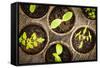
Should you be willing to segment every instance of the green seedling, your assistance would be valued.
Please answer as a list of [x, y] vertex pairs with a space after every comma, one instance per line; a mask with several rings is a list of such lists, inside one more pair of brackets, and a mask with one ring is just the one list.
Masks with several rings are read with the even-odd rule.
[[27, 35], [25, 31], [20, 37], [19, 39], [19, 43], [20, 43], [24, 46], [26, 46], [26, 49], [37, 47], [38, 45], [43, 43], [45, 40], [45, 39], [41, 37], [37, 37], [37, 34], [35, 33], [32, 34], [30, 38], [27, 38]]
[[94, 8], [85, 8], [85, 12], [87, 13], [88, 17], [88, 18], [95, 19], [96, 17], [96, 9]]
[[73, 14], [71, 11], [69, 11], [65, 13], [62, 17], [62, 19], [54, 19], [51, 23], [50, 27], [53, 29], [57, 28], [59, 25], [65, 21], [68, 21], [72, 18]]
[[[92, 37], [90, 31], [87, 30], [87, 26], [86, 25], [83, 31], [79, 31], [75, 36], [75, 38], [79, 40], [80, 41], [79, 48], [82, 48], [84, 44], [85, 39], [87, 42], [91, 42], [92, 41]], [[88, 36], [87, 37], [86, 32], [88, 32]]]
[[36, 5], [30, 5], [29, 7], [29, 11], [32, 13], [34, 13], [34, 12], [36, 9]]
[[52, 53], [53, 57], [55, 58], [55, 62], [62, 62], [61, 57], [58, 55], [61, 55], [63, 51], [63, 48], [61, 44], [56, 44], [56, 53]]

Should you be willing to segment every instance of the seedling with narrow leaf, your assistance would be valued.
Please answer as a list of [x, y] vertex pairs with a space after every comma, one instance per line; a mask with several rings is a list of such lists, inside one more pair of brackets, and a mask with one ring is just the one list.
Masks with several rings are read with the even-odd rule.
[[56, 44], [56, 53], [52, 53], [53, 57], [55, 58], [55, 62], [62, 62], [61, 57], [58, 55], [61, 55], [63, 51], [63, 48], [61, 44]]
[[[90, 32], [87, 28], [88, 28], [88, 26], [84, 26], [86, 27], [82, 30], [84, 31], [79, 31], [79, 32], [75, 34], [75, 38], [79, 40], [80, 41], [79, 48], [82, 48], [84, 44], [85, 39], [87, 42], [92, 42], [92, 36]], [[85, 34], [88, 33], [88, 35]]]
[[53, 20], [51, 23], [50, 27], [53, 29], [58, 28], [56, 27], [60, 26], [61, 23], [64, 23], [68, 21], [72, 18], [73, 14], [73, 12], [69, 11], [65, 13], [62, 17], [62, 19], [58, 19], [58, 18]]
[[27, 36], [27, 33], [25, 32], [20, 36], [19, 40], [19, 44], [20, 43], [24, 46], [26, 46], [26, 49], [33, 48], [37, 47], [38, 45], [43, 43], [45, 40], [44, 38], [40, 37], [39, 38], [35, 32], [34, 32], [29, 39]]

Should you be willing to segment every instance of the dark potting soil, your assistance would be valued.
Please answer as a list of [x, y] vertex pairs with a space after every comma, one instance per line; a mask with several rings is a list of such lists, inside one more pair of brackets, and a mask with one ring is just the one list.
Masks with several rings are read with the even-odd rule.
[[24, 33], [22, 32], [26, 32], [27, 34], [27, 36], [29, 39], [34, 32], [36, 33], [38, 37], [42, 37], [46, 40], [41, 44], [38, 44], [38, 47], [36, 47], [32, 49], [26, 49], [26, 47], [20, 44], [20, 46], [25, 53], [30, 54], [36, 54], [43, 50], [47, 43], [47, 35], [45, 31], [41, 26], [37, 25], [29, 25], [27, 26], [21, 30], [19, 37]]
[[85, 36], [88, 36], [88, 31], [90, 31], [90, 33], [92, 36], [92, 41], [91, 42], [89, 41], [84, 40], [84, 43], [82, 48], [77, 47], [80, 45], [80, 41], [79, 40], [75, 38], [76, 33], [80, 32], [80, 30], [83, 31], [84, 29], [84, 27], [80, 28], [73, 34], [72, 41], [73, 48], [77, 51], [81, 53], [87, 53], [91, 51], [94, 47], [95, 46], [96, 38], [95, 33], [93, 32], [94, 31], [89, 28], [87, 28], [87, 32], [86, 32]]
[[[54, 63], [55, 61], [54, 57], [53, 57], [52, 53], [56, 53], [56, 44], [54, 44], [50, 46], [46, 53], [45, 58], [46, 63]], [[63, 46], [63, 51], [61, 55], [59, 55], [61, 58], [63, 63], [64, 62], [70, 62], [72, 59], [72, 55], [67, 47], [63, 45], [62, 48]]]
[[49, 25], [51, 25], [51, 23], [54, 19], [58, 19], [56, 18], [62, 19], [62, 16], [68, 11], [69, 11], [73, 12], [73, 16], [72, 19], [66, 22], [61, 23], [61, 25], [54, 29], [53, 30], [58, 33], [65, 33], [71, 30], [74, 25], [75, 21], [75, 17], [74, 13], [70, 8], [64, 7], [55, 7], [50, 14], [49, 19]]
[[27, 3], [23, 4], [24, 3], [20, 4], [23, 11], [26, 15], [32, 18], [41, 18], [42, 17], [48, 12], [49, 6], [43, 5], [36, 5], [36, 11], [35, 9], [34, 13], [31, 13], [29, 10], [29, 6], [32, 5]]

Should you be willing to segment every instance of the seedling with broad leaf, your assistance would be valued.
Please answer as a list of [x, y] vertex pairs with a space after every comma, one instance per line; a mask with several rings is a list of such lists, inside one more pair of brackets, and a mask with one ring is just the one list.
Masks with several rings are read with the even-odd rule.
[[19, 40], [19, 44], [20, 43], [24, 46], [26, 46], [26, 50], [27, 49], [31, 48], [30, 49], [37, 47], [40, 43], [41, 44], [46, 40], [44, 38], [40, 37], [39, 38], [35, 32], [34, 32], [29, 39], [27, 36], [27, 33], [25, 32], [20, 36]]
[[53, 20], [51, 23], [50, 27], [53, 29], [58, 28], [56, 27], [60, 26], [61, 23], [67, 23], [67, 21], [68, 21], [72, 18], [73, 14], [73, 12], [69, 11], [65, 13], [62, 17], [62, 19], [58, 19], [58, 18]]
[[61, 44], [56, 44], [56, 53], [52, 53], [53, 57], [55, 58], [55, 62], [62, 62], [61, 57], [58, 55], [61, 55], [63, 51], [63, 48]]

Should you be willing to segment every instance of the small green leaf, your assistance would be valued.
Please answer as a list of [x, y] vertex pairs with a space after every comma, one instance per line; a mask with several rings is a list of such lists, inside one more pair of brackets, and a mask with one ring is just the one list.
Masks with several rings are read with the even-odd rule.
[[84, 47], [83, 46], [83, 41], [81, 41], [79, 47], [80, 48]]
[[61, 24], [62, 20], [60, 19], [56, 19], [51, 22], [51, 26], [49, 26], [53, 29], [56, 28]]
[[64, 20], [62, 21], [67, 21], [71, 19], [73, 15], [73, 13], [69, 11], [64, 14], [62, 19]]
[[22, 45], [26, 46], [25, 45], [25, 40], [22, 40]]
[[37, 47], [38, 45], [37, 41], [34, 41], [33, 43], [34, 45], [32, 46]]
[[86, 40], [89, 41], [89, 37], [87, 36], [86, 35]]
[[83, 31], [83, 36], [87, 31], [87, 27], [86, 25]]
[[82, 35], [82, 40], [88, 39], [86, 37], [86, 36]]
[[36, 40], [40, 43], [41, 43], [45, 41], [45, 39], [41, 37]]
[[25, 31], [22, 36], [24, 40], [26, 40], [27, 36]]
[[23, 39], [22, 40], [22, 36], [20, 36], [19, 41], [21, 43]]
[[82, 38], [82, 35], [79, 35], [78, 40], [79, 38], [79, 42]]
[[31, 36], [32, 39], [35, 40], [37, 39], [37, 37], [36, 33], [33, 33]]
[[60, 57], [57, 53], [56, 53], [51, 54], [55, 57], [55, 62], [62, 62], [61, 58]]
[[61, 44], [57, 44], [56, 47], [56, 52], [59, 56], [63, 51], [63, 48]]
[[81, 33], [81, 31], [79, 32], [75, 35], [75, 38], [79, 36]]
[[27, 49], [31, 48], [27, 45], [26, 48]]
[[32, 50], [33, 46], [31, 43], [27, 43], [26, 49], [27, 49], [31, 48]]
[[34, 13], [35, 9], [36, 9], [36, 5], [30, 5], [29, 9], [31, 13]]
[[89, 35], [90, 43], [92, 41], [92, 37], [90, 32], [89, 30]]

